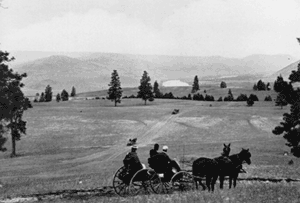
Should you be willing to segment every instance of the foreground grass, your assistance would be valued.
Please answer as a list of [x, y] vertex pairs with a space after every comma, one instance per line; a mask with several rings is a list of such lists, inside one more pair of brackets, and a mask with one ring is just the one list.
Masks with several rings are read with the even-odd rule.
[[[94, 203], [98, 202], [115, 203], [119, 202], [130, 203], [197, 203], [232, 203], [249, 203], [273, 203], [277, 202], [284, 203], [295, 203], [300, 201], [300, 191], [299, 184], [286, 184], [282, 183], [278, 184], [268, 183], [248, 182], [250, 183], [241, 183], [237, 188], [231, 189], [227, 189], [222, 190], [216, 189], [214, 193], [210, 193], [206, 191], [192, 191], [181, 193], [176, 193], [169, 195], [153, 195], [130, 197], [126, 198], [114, 197], [110, 198], [104, 197], [75, 197], [67, 199], [55, 199], [55, 202], [62, 203], [68, 203], [72, 202], [77, 203], [85, 202]], [[44, 200], [41, 202], [53, 202], [53, 198], [52, 200]]]
[[[219, 156], [224, 143], [231, 143], [231, 153], [237, 153], [243, 148], [250, 148], [252, 155], [252, 164], [243, 166], [248, 174], [242, 174], [240, 178], [251, 177], [278, 178], [300, 178], [300, 161], [290, 155], [284, 156], [284, 152], [289, 150], [285, 145], [282, 137], [273, 135], [271, 131], [281, 120], [282, 115], [288, 108], [275, 107], [273, 102], [256, 102], [253, 107], [247, 107], [245, 103], [231, 102], [203, 102], [176, 100], [157, 100], [144, 106], [142, 101], [137, 99], [127, 99], [115, 108], [111, 102], [106, 100], [35, 103], [34, 108], [27, 111], [24, 115], [24, 119], [28, 122], [27, 133], [17, 144], [17, 151], [21, 156], [11, 159], [9, 157], [9, 151], [0, 154], [1, 165], [0, 170], [0, 199], [40, 193], [65, 190], [85, 190], [107, 186], [111, 186], [114, 173], [122, 164], [125, 153], [130, 149], [125, 146], [129, 138], [138, 137], [139, 147], [138, 153], [141, 161], [146, 164], [150, 149], [155, 142], [169, 146], [170, 157], [180, 160], [183, 156], [187, 159], [202, 157], [214, 157]], [[111, 154], [122, 148], [126, 150], [109, 159]], [[180, 113], [175, 116], [170, 113], [175, 109], [180, 109]], [[291, 159], [295, 160], [293, 165], [287, 164]], [[241, 191], [248, 194], [247, 187]], [[157, 198], [162, 196], [153, 196], [153, 200]], [[278, 191], [283, 195], [285, 191]], [[223, 191], [214, 194], [223, 194]], [[147, 140], [141, 144], [142, 139]], [[9, 141], [6, 146], [10, 148]], [[195, 199], [199, 198], [196, 194]]]

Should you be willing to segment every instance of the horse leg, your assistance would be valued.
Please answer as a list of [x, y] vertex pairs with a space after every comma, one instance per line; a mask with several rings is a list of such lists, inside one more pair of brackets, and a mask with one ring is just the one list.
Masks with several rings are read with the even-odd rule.
[[223, 189], [224, 177], [224, 175], [220, 175], [219, 177], [220, 183], [220, 189]]
[[235, 189], [236, 186], [237, 179], [238, 175], [238, 172], [234, 177], [233, 182], [234, 180], [233, 185]]
[[218, 176], [216, 175], [214, 176], [213, 177], [211, 182], [211, 186], [213, 192], [214, 191], [214, 187], [216, 183]]
[[233, 176], [231, 174], [229, 177], [229, 189], [231, 189]]
[[211, 189], [210, 185], [212, 177], [210, 176], [206, 176], [206, 186], [208, 187], [208, 191], [212, 190]]

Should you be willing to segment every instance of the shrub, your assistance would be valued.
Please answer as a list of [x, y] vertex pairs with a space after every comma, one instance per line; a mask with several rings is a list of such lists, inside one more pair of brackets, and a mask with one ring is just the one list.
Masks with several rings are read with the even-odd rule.
[[272, 101], [272, 97], [269, 95], [270, 96], [266, 96], [264, 100], [265, 101]]
[[211, 95], [206, 95], [205, 97], [205, 101], [214, 101], [214, 97]]
[[216, 101], [223, 101], [223, 98], [222, 97], [218, 97], [220, 98]]
[[253, 101], [259, 101], [258, 97], [254, 94], [250, 94], [249, 99], [251, 99]]
[[253, 106], [254, 102], [253, 100], [249, 98], [247, 101], [247, 105], [249, 106]]
[[248, 99], [247, 95], [245, 94], [240, 94], [236, 99], [236, 101], [247, 101]]

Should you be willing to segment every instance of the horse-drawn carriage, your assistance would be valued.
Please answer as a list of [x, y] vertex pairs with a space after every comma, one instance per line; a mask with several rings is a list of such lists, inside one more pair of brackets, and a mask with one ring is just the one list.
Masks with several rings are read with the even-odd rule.
[[[159, 194], [171, 193], [173, 191], [186, 191], [196, 189], [198, 189], [198, 182], [205, 189], [206, 187], [213, 192], [217, 178], [220, 177], [220, 188], [223, 189], [224, 176], [229, 176], [229, 188], [231, 188], [232, 180], [234, 188], [236, 185], [236, 181], [239, 173], [245, 172], [242, 168], [242, 164], [245, 163], [250, 164], [251, 162], [250, 158], [251, 154], [248, 149], [242, 149], [240, 153], [229, 156], [230, 145], [225, 147], [222, 156], [212, 159], [204, 157], [200, 157], [193, 162], [192, 171], [181, 170], [178, 163], [175, 160], [170, 168], [171, 169], [164, 172], [159, 170], [155, 170], [151, 168], [144, 168], [139, 170], [132, 176], [125, 176], [129, 173], [124, 166], [117, 170], [113, 179], [113, 188], [118, 195], [123, 196], [142, 194], [149, 194], [152, 192]], [[206, 186], [201, 183], [204, 177], [206, 180]], [[224, 151], [228, 147], [229, 151]]]
[[138, 170], [132, 177], [128, 177], [128, 173], [127, 169], [123, 166], [123, 167], [119, 168], [115, 174], [113, 180], [113, 187], [116, 193], [121, 196], [125, 196], [141, 194], [148, 194], [152, 193], [161, 194], [165, 194], [170, 193], [177, 190], [181, 191], [185, 191], [194, 189], [195, 185], [193, 177], [190, 173], [186, 171], [180, 170], [176, 167], [172, 167], [171, 171], [166, 171], [164, 174], [151, 168], [145, 168]]

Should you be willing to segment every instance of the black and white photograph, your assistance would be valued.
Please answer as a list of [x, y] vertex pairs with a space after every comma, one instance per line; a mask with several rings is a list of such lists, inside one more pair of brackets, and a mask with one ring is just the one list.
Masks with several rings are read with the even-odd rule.
[[0, 203], [29, 203], [33, 202], [80, 203], [249, 203], [300, 203], [300, 0], [0, 0]]

